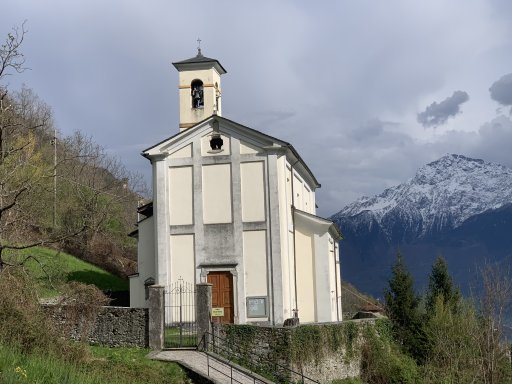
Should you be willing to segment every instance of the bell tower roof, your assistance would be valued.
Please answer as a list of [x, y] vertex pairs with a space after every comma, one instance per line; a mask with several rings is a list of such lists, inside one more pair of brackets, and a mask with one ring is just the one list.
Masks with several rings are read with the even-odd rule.
[[211, 58], [206, 57], [202, 55], [201, 48], [198, 48], [198, 52], [196, 56], [189, 59], [184, 60], [171, 63], [178, 71], [190, 69], [194, 67], [201, 67], [204, 65], [209, 67], [213, 66], [219, 74], [223, 74], [228, 73], [218, 60]]

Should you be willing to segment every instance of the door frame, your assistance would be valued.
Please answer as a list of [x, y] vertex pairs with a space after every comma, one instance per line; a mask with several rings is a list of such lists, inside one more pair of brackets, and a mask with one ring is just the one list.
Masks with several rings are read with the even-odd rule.
[[230, 264], [228, 265], [207, 265], [209, 266], [202, 265], [200, 266], [201, 270], [200, 275], [200, 281], [206, 283], [207, 281], [207, 275], [211, 272], [227, 272], [231, 273], [233, 282], [233, 323], [238, 325], [239, 321], [239, 306], [238, 283], [238, 274], [236, 268], [238, 264]]

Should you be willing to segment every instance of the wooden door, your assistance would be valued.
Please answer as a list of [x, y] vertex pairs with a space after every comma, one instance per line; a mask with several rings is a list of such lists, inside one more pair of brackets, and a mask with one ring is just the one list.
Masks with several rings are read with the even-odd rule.
[[220, 317], [213, 317], [214, 322], [234, 323], [233, 290], [233, 278], [231, 273], [223, 271], [224, 272], [210, 272], [207, 276], [207, 282], [212, 284], [212, 308], [224, 308], [224, 316]]

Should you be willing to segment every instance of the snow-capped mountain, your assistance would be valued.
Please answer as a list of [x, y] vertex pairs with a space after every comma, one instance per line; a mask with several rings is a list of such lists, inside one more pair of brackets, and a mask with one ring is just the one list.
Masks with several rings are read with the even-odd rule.
[[[473, 159], [460, 155], [450, 154], [420, 168], [414, 177], [402, 184], [386, 190], [378, 196], [362, 198], [344, 208], [331, 218], [344, 226], [354, 224], [359, 227], [364, 224], [370, 226], [378, 223], [389, 240], [396, 240], [421, 237], [444, 230], [458, 227], [469, 218], [491, 209], [496, 209], [512, 202], [512, 169], [493, 163], [488, 163], [478, 159]], [[394, 226], [397, 222], [401, 224], [399, 229]]]
[[512, 231], [512, 169], [497, 164], [452, 154], [421, 167], [413, 178], [374, 197], [363, 197], [342, 209], [330, 218], [339, 225], [345, 238], [341, 245], [344, 277], [364, 291], [379, 295], [383, 292], [378, 284], [385, 285], [391, 264], [398, 249], [404, 254], [410, 265], [410, 269], [420, 282], [424, 283], [433, 259], [441, 253], [453, 264], [450, 269], [462, 285], [467, 284], [470, 272], [483, 257], [489, 260], [501, 260], [512, 255], [512, 240], [508, 240]]

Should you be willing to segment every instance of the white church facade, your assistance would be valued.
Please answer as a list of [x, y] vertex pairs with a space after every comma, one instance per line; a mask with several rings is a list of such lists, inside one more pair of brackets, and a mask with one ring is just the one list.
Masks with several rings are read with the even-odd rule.
[[217, 60], [204, 57], [199, 50], [197, 57], [173, 63], [179, 74], [180, 132], [143, 151], [142, 155], [151, 161], [153, 176], [153, 201], [139, 210], [143, 218], [138, 222], [138, 273], [130, 278], [130, 306], [146, 307], [146, 285], [153, 284], [167, 286], [179, 279], [193, 284], [211, 282], [213, 307], [224, 308], [222, 321], [244, 324], [254, 322], [282, 325], [285, 319], [298, 316], [301, 323], [342, 321], [339, 248], [340, 232], [332, 222], [316, 215], [315, 190], [321, 186], [293, 146], [286, 142], [222, 117], [221, 98], [221, 76], [227, 72]]

